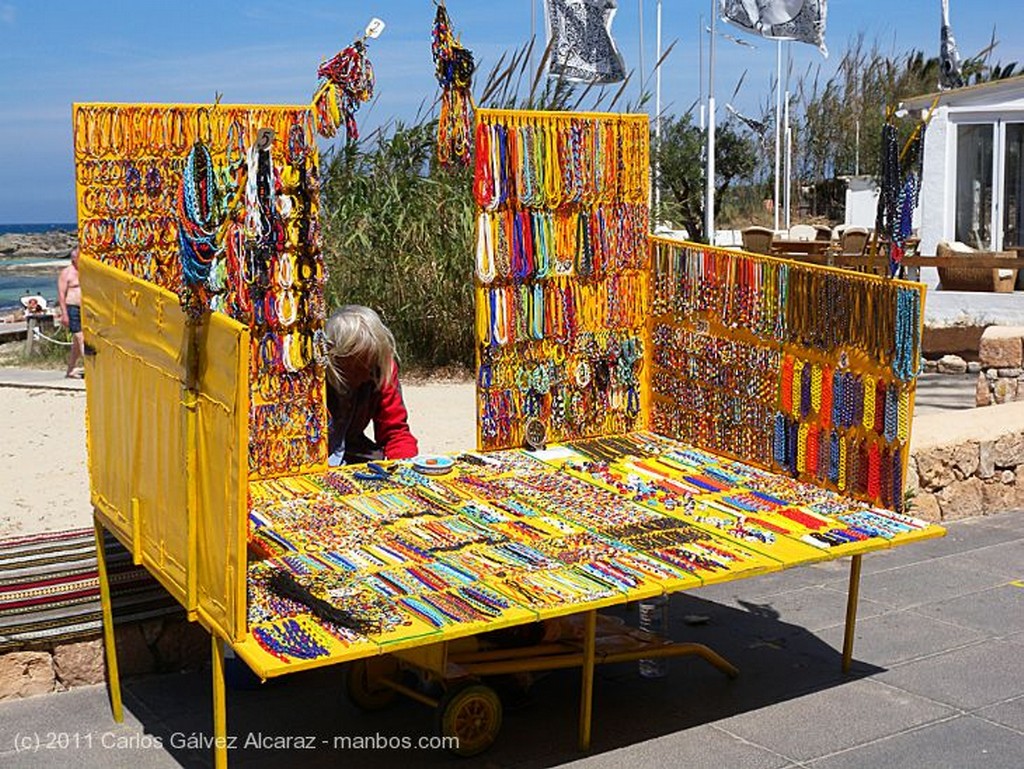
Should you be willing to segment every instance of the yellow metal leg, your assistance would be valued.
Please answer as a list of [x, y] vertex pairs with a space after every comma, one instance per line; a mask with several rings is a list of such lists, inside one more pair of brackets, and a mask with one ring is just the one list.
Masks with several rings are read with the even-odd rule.
[[123, 711], [114, 630], [112, 606], [105, 553], [104, 528], [98, 520], [94, 519], [94, 526], [97, 554], [98, 578], [100, 590], [105, 654], [110, 700], [113, 719], [118, 723], [123, 723]]
[[212, 634], [212, 670], [214, 761], [216, 769], [227, 769], [226, 704], [223, 653], [223, 642], [216, 634]]
[[579, 747], [582, 752], [590, 749], [592, 712], [593, 686], [595, 661], [597, 610], [589, 610], [585, 615], [583, 643], [582, 686], [579, 732]]
[[852, 663], [857, 607], [859, 596], [859, 586], [862, 556], [858, 554], [852, 557], [848, 593], [848, 597], [842, 661], [842, 673], [848, 673]]

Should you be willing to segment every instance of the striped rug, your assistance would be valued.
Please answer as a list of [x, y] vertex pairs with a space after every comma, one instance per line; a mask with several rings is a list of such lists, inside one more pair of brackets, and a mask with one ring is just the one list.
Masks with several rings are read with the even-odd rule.
[[[32, 643], [63, 641], [98, 635], [102, 625], [94, 530], [88, 529], [46, 533], [0, 541], [0, 653]], [[133, 566], [130, 554], [115, 538], [106, 534], [106, 555], [116, 624], [175, 614], [184, 615], [184, 610], [142, 566]]]

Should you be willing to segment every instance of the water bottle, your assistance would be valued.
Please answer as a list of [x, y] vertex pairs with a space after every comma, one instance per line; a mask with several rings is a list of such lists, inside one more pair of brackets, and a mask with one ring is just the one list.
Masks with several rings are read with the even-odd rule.
[[[639, 626], [640, 630], [664, 637], [668, 629], [668, 621], [669, 601], [667, 596], [662, 595], [640, 601], [639, 607]], [[667, 661], [663, 658], [656, 659], [638, 659], [639, 673], [642, 677], [652, 679], [665, 677], [667, 673]]]

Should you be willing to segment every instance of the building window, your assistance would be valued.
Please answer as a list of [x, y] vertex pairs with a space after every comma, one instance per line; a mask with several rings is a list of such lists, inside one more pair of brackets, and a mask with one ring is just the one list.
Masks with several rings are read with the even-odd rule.
[[957, 155], [955, 236], [957, 240], [978, 249], [991, 249], [991, 219], [992, 213], [994, 128], [993, 124], [960, 124], [957, 129]]

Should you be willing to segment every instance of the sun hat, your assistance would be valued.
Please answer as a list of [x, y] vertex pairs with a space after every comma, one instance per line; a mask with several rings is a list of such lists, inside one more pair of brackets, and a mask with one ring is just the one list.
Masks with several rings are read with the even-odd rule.
[[34, 299], [37, 303], [40, 310], [45, 310], [48, 306], [47, 300], [42, 295], [31, 295], [27, 296], [20, 297], [21, 304], [26, 308], [29, 307], [30, 302]]

